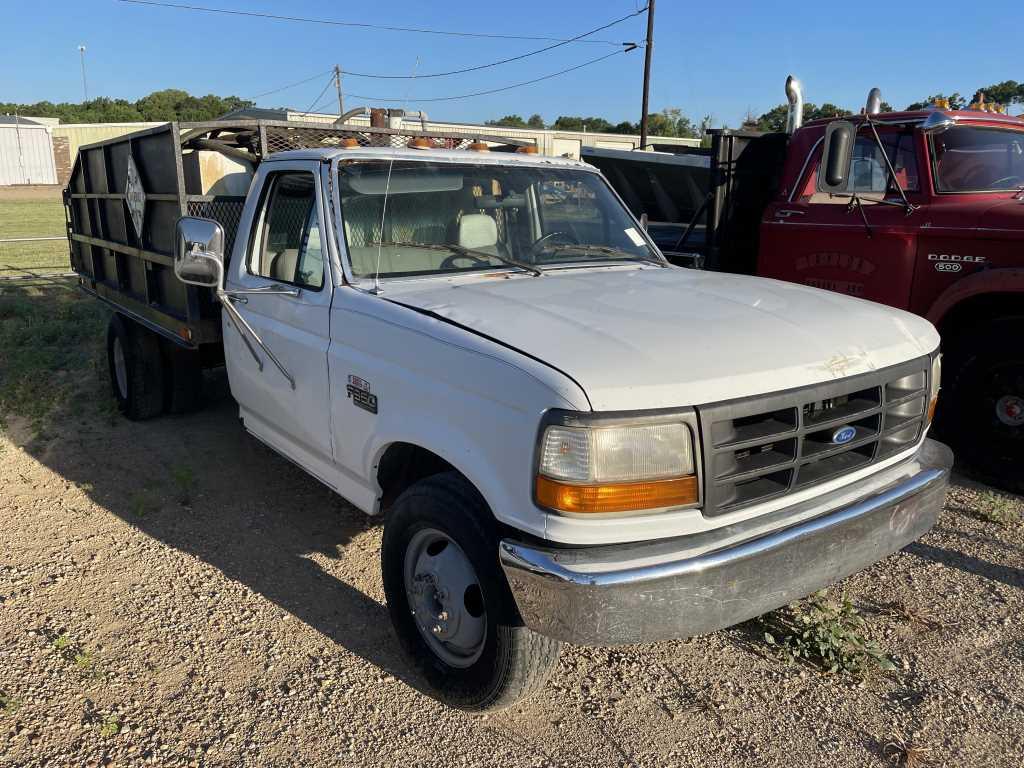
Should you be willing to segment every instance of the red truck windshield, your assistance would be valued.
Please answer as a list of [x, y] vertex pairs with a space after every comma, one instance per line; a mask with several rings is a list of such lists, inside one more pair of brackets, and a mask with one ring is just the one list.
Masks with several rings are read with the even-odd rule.
[[931, 137], [931, 149], [934, 168], [936, 191], [947, 193], [1017, 190], [1024, 184], [1024, 132], [985, 127], [957, 126]]

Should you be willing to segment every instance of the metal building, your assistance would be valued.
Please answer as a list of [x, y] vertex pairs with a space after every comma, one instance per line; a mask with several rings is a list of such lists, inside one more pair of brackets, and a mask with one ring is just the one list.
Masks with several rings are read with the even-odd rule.
[[0, 186], [57, 184], [57, 177], [54, 159], [52, 133], [50, 127], [20, 117], [8, 115], [0, 115]]

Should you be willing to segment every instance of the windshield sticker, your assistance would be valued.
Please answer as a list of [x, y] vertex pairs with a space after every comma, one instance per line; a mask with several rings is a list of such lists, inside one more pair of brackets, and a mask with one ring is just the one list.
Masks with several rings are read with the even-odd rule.
[[629, 238], [635, 246], [641, 246], [645, 244], [644, 239], [634, 227], [629, 227], [624, 230], [624, 232]]

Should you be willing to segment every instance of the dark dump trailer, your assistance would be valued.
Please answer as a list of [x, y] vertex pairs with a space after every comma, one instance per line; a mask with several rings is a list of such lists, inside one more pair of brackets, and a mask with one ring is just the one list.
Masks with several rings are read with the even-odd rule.
[[[170, 123], [81, 147], [64, 194], [72, 269], [79, 275], [80, 286], [116, 310], [112, 334], [120, 327], [134, 354], [153, 357], [154, 366], [166, 380], [150, 388], [163, 392], [164, 410], [187, 411], [199, 399], [202, 369], [223, 364], [221, 307], [211, 289], [184, 284], [173, 271], [176, 222], [182, 216], [205, 217], [219, 222], [224, 229], [226, 254], [229, 258], [255, 167], [271, 154], [288, 150], [363, 146], [408, 147], [417, 139], [429, 138], [431, 145], [458, 150], [483, 140], [494, 151], [514, 151], [531, 143], [497, 136], [303, 122], [256, 120], [226, 120], [197, 123]], [[114, 342], [108, 337], [111, 376], [117, 390]], [[152, 334], [130, 331], [134, 328], [148, 329]]]
[[707, 132], [711, 140], [711, 148], [681, 148], [670, 153], [582, 148], [581, 159], [599, 168], [636, 216], [647, 220], [649, 233], [669, 260], [683, 266], [746, 274], [755, 274], [760, 220], [766, 206], [776, 191], [786, 155], [788, 134], [724, 129], [713, 129]]

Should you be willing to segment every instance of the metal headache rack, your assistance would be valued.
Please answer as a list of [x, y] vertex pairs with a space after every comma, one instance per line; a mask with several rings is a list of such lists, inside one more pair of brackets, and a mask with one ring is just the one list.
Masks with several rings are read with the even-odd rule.
[[182, 215], [216, 219], [224, 228], [226, 253], [230, 258], [253, 171], [262, 160], [276, 152], [301, 149], [335, 149], [361, 147], [405, 148], [413, 145], [441, 149], [464, 149], [483, 141], [494, 152], [512, 152], [533, 142], [475, 132], [446, 132], [308, 122], [253, 120], [230, 120], [193, 123], [170, 123], [81, 147], [64, 194], [72, 270], [79, 274], [81, 286], [148, 327], [190, 348], [220, 341], [220, 308], [208, 289], [183, 285], [173, 274], [175, 223]]

